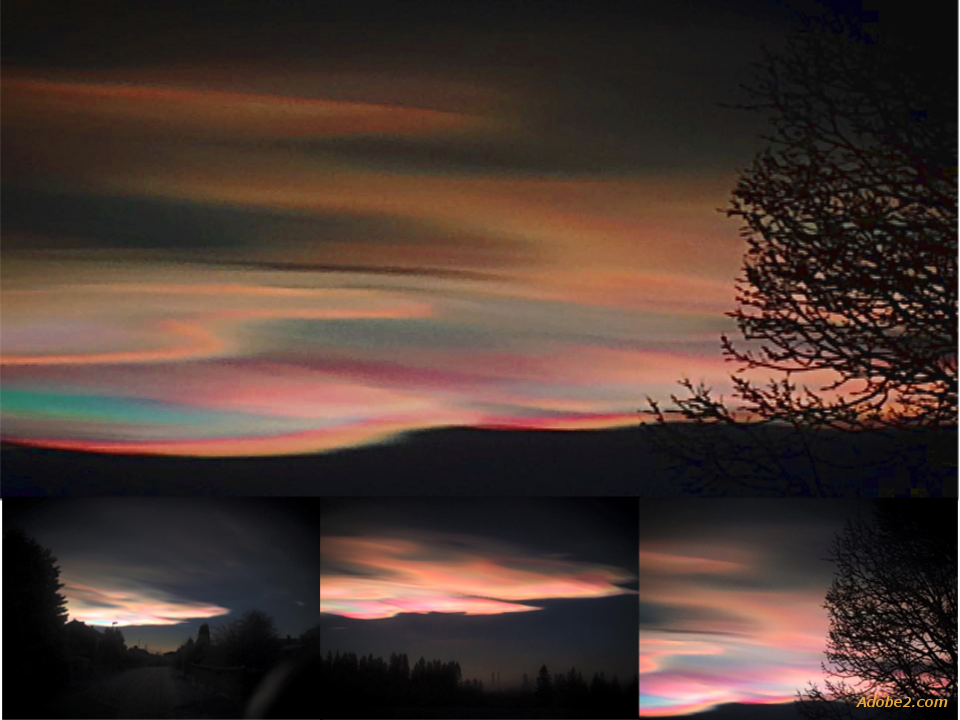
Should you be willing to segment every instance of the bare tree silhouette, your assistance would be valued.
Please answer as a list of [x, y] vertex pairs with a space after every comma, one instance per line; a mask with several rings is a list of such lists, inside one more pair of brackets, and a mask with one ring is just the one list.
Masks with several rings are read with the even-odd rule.
[[209, 649], [209, 654], [220, 666], [244, 666], [250, 668], [264, 669], [273, 665], [278, 659], [280, 652], [280, 642], [273, 618], [263, 611], [252, 609], [244, 612], [241, 616], [215, 628], [212, 634], [212, 643], [210, 630], [206, 623], [200, 627], [196, 648], [199, 653], [204, 646], [204, 639]]
[[[880, 501], [871, 520], [852, 520], [835, 540], [830, 559], [836, 563], [835, 578], [824, 602], [831, 621], [827, 641], [824, 688], [813, 684], [798, 696], [798, 709], [808, 718], [852, 717], [852, 709], [864, 697], [912, 699], [947, 698], [953, 705], [957, 696], [957, 582], [956, 509], [951, 502], [945, 507], [930, 507], [930, 502]], [[876, 710], [879, 716], [893, 710]], [[917, 707], [916, 714], [926, 711]]]
[[[766, 113], [772, 126], [767, 147], [740, 176], [725, 214], [742, 219], [747, 249], [737, 287], [737, 308], [727, 315], [735, 319], [743, 342], [721, 337], [723, 355], [740, 369], [732, 378], [734, 408], [705, 386], [685, 379], [686, 397], [672, 396], [675, 407], [666, 410], [648, 398], [657, 441], [700, 479], [764, 484], [778, 481], [790, 492], [824, 494], [823, 470], [836, 460], [821, 440], [837, 433], [878, 433], [885, 439], [872, 447], [879, 470], [906, 463], [925, 465], [924, 452], [914, 449], [957, 421], [957, 112], [954, 20], [946, 17], [948, 40], [890, 18], [872, 30], [858, 15], [832, 10], [821, 15], [801, 17], [801, 25], [781, 53], [765, 52], [747, 102], [733, 107]], [[672, 416], [719, 432], [693, 434], [666, 421]], [[770, 375], [766, 386], [749, 378], [753, 370]], [[937, 473], [935, 461], [916, 474]]]

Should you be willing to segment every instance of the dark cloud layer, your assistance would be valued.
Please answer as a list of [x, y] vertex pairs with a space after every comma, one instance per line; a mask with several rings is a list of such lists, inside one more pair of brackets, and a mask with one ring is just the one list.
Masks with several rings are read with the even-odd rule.
[[[201, 260], [205, 251], [220, 251], [216, 259], [229, 261], [229, 256], [242, 257], [244, 249], [254, 249], [279, 237], [292, 244], [305, 243], [319, 247], [340, 243], [359, 244], [421, 243], [433, 245], [442, 244], [445, 238], [429, 225], [393, 216], [369, 213], [329, 212], [302, 213], [198, 203], [157, 198], [89, 195], [15, 186], [2, 188], [0, 200], [5, 208], [4, 227], [13, 237], [8, 249], [79, 248], [116, 248], [168, 250], [183, 253], [195, 251]], [[291, 264], [292, 269], [309, 268], [307, 264]], [[29, 240], [18, 240], [18, 233], [29, 236]]]
[[361, 535], [381, 532], [386, 528], [397, 530], [429, 530], [437, 534], [485, 536], [552, 554], [575, 553], [578, 559], [630, 567], [636, 564], [634, 543], [623, 539], [636, 525], [636, 507], [632, 502], [585, 497], [574, 501], [564, 498], [475, 498], [468, 502], [455, 498], [400, 498], [363, 500], [326, 498], [324, 502], [324, 535]]

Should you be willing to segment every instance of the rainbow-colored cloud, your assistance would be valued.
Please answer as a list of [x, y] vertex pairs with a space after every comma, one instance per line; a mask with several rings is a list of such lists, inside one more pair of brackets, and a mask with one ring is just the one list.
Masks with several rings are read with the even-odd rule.
[[520, 549], [465, 536], [406, 536], [372, 537], [321, 537], [321, 563], [329, 569], [321, 571], [320, 611], [357, 619], [377, 619], [393, 617], [401, 613], [461, 613], [469, 615], [486, 615], [540, 610], [532, 601], [561, 598], [593, 598], [614, 596], [634, 592], [619, 586], [636, 578], [633, 574], [624, 570], [572, 560], [538, 555]]
[[[724, 200], [731, 178], [711, 175], [677, 178], [675, 184], [635, 166], [608, 172], [569, 154], [569, 141], [546, 140], [525, 121], [538, 111], [515, 89], [398, 77], [385, 89], [381, 77], [355, 74], [348, 83], [312, 68], [308, 85], [284, 95], [209, 81], [210, 67], [108, 71], [18, 72], [3, 77], [3, 129], [17, 139], [4, 169], [5, 212], [2, 357], [4, 438], [41, 446], [109, 452], [229, 456], [314, 452], [380, 441], [410, 430], [449, 426], [549, 429], [607, 428], [635, 424], [644, 396], [666, 399], [683, 373], [723, 389], [728, 383], [717, 341], [733, 299], [739, 251], [734, 230], [713, 210]], [[571, 170], [550, 170], [561, 159]]]
[[113, 626], [175, 625], [185, 623], [192, 619], [210, 618], [228, 614], [230, 609], [214, 605], [178, 599], [156, 588], [145, 588], [123, 581], [99, 583], [97, 587], [85, 584], [68, 576], [64, 576], [62, 592], [66, 599], [66, 608], [70, 619], [98, 626]]
[[640, 716], [671, 716], [701, 712], [726, 703], [783, 703], [795, 699], [796, 690], [818, 676], [827, 622], [822, 606], [824, 592], [821, 588], [767, 589], [760, 580], [768, 561], [762, 548], [720, 543], [694, 543], [668, 550], [657, 544], [641, 544], [641, 614], [662, 619], [657, 622], [642, 623], [639, 640]]

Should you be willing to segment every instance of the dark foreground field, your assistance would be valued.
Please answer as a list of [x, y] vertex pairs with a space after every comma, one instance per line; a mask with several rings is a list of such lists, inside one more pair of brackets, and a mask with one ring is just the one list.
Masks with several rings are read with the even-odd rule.
[[243, 717], [243, 709], [238, 703], [191, 686], [180, 673], [169, 667], [146, 667], [127, 670], [105, 680], [73, 689], [64, 696], [40, 708], [34, 717], [64, 718], [198, 718], [202, 719]]
[[[270, 496], [353, 495], [486, 495], [517, 496], [540, 495], [638, 496], [661, 497], [704, 494], [700, 487], [680, 483], [671, 468], [675, 462], [653, 444], [649, 427], [599, 431], [504, 431], [455, 428], [411, 433], [392, 443], [312, 455], [215, 459], [151, 456], [128, 456], [47, 450], [4, 443], [2, 457], [2, 495], [247, 495]], [[956, 496], [956, 431], [916, 447], [909, 462], [879, 473], [867, 465], [883, 446], [875, 442], [851, 442], [849, 436], [827, 439], [841, 467], [823, 470], [821, 480], [830, 491], [852, 496]], [[708, 494], [760, 496], [784, 495], [783, 487], [772, 481], [755, 488], [732, 483], [710, 490]], [[685, 428], [693, 442], [712, 430]], [[938, 477], [931, 480], [929, 469], [934, 468]]]

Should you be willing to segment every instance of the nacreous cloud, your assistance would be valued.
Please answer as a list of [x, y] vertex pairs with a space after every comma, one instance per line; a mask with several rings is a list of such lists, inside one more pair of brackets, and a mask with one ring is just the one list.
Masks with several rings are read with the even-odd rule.
[[795, 690], [817, 676], [826, 624], [819, 581], [797, 577], [796, 587], [780, 589], [763, 585], [772, 565], [784, 561], [760, 543], [745, 545], [712, 539], [709, 544], [668, 545], [642, 542], [638, 560], [644, 577], [640, 596], [649, 619], [641, 620], [639, 644], [639, 717], [678, 716], [704, 712], [727, 703], [768, 704], [792, 702]]
[[66, 598], [68, 614], [71, 620], [77, 620], [91, 625], [108, 626], [176, 625], [198, 618], [208, 618], [228, 614], [230, 609], [218, 606], [176, 599], [159, 590], [127, 589], [116, 587], [93, 587], [65, 577], [63, 591]]
[[634, 592], [617, 586], [635, 579], [634, 575], [618, 568], [543, 556], [500, 544], [492, 545], [476, 538], [445, 535], [415, 537], [325, 537], [321, 539], [322, 566], [320, 584], [320, 611], [357, 619], [376, 619], [392, 617], [400, 613], [423, 613], [436, 612], [481, 615], [532, 611], [542, 609], [526, 602], [554, 598], [598, 598]]

